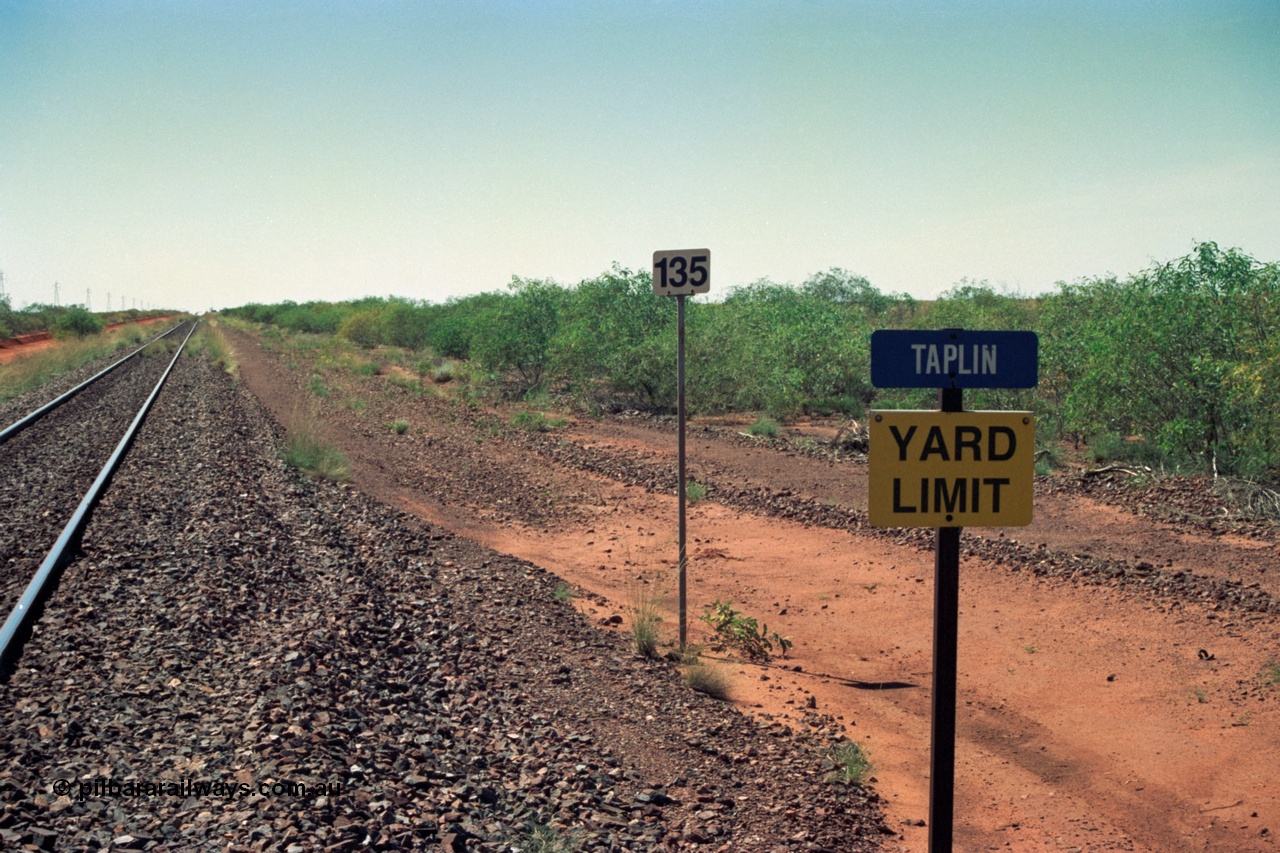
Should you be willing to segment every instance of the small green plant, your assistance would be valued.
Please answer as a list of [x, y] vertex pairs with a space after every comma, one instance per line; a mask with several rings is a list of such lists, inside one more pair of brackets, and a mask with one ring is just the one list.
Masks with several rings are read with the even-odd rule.
[[329, 398], [330, 392], [326, 386], [322, 378], [318, 376], [312, 376], [309, 381], [308, 387], [311, 393], [316, 396], [322, 398]]
[[706, 485], [691, 479], [686, 484], [686, 499], [689, 504], [695, 504], [702, 500], [706, 495], [707, 489]]
[[382, 367], [380, 363], [376, 361], [361, 361], [355, 366], [354, 371], [358, 376], [372, 377], [382, 373]]
[[1199, 704], [1206, 704], [1208, 701], [1208, 696], [1206, 690], [1203, 688], [1198, 687], [1193, 690], [1193, 694]]
[[728, 699], [731, 693], [729, 677], [721, 667], [705, 664], [695, 659], [693, 662], [685, 664], [682, 669], [682, 679], [693, 690], [723, 701]]
[[778, 436], [780, 432], [780, 427], [777, 422], [769, 418], [760, 418], [748, 427], [747, 433], [753, 436], [772, 438]]
[[1031, 644], [1024, 646], [1024, 650], [1029, 654], [1035, 654], [1039, 649], [1038, 645], [1034, 644]]
[[561, 427], [567, 423], [567, 419], [561, 418], [548, 418], [543, 412], [526, 410], [519, 413], [512, 419], [511, 425], [534, 432], [545, 432], [552, 431]]
[[367, 403], [363, 400], [359, 398], [347, 398], [344, 402], [345, 407], [357, 412], [365, 410], [367, 407]]
[[784, 657], [793, 646], [792, 641], [776, 632], [769, 633], [767, 625], [761, 624], [755, 619], [732, 609], [732, 600], [724, 602], [717, 600], [713, 605], [706, 607], [700, 619], [712, 627], [718, 640], [725, 645], [739, 650], [752, 660], [767, 660], [776, 644]]
[[1038, 476], [1046, 476], [1062, 466], [1061, 452], [1055, 447], [1042, 447], [1035, 452], [1034, 472]]
[[576, 834], [559, 830], [549, 825], [531, 824], [529, 831], [526, 846], [515, 848], [524, 850], [528, 853], [574, 853], [579, 849], [580, 843]]
[[823, 763], [831, 768], [826, 778], [827, 782], [836, 782], [844, 784], [861, 784], [874, 769], [866, 750], [855, 742], [845, 741], [830, 747]]
[[397, 374], [391, 374], [388, 380], [391, 385], [404, 389], [416, 395], [420, 395], [424, 393], [426, 389], [418, 379]]
[[407, 433], [410, 427], [409, 421], [398, 419], [391, 422], [389, 426], [392, 431], [398, 435], [403, 435]]
[[1260, 677], [1266, 684], [1275, 685], [1280, 685], [1280, 659], [1272, 658], [1264, 665], [1260, 673]]
[[555, 586], [552, 593], [554, 600], [564, 603], [570, 602], [574, 597], [574, 593], [572, 588], [566, 581], [558, 581]]

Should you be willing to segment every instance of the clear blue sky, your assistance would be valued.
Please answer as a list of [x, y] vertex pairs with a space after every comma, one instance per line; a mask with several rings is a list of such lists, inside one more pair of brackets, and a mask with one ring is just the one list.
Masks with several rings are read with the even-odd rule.
[[1280, 4], [1276, 0], [1023, 2], [584, 0], [580, 2], [275, 2], [259, 0], [100, 2], [0, 0], [0, 268], [15, 306], [54, 297], [106, 307], [106, 295], [179, 308], [395, 294], [428, 300], [503, 288], [513, 274], [573, 283], [612, 264], [646, 269], [655, 248], [709, 247], [715, 291], [763, 278], [794, 282], [834, 265], [865, 275], [879, 288], [928, 298], [968, 277], [1032, 294], [1081, 277], [1128, 273], [1187, 254], [1196, 241], [1213, 240], [1268, 261], [1280, 260]]

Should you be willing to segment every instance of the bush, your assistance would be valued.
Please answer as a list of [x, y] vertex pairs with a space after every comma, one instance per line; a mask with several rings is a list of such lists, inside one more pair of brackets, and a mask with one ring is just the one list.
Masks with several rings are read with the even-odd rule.
[[423, 349], [428, 343], [430, 309], [404, 300], [394, 299], [387, 304], [382, 319], [382, 337], [384, 342], [393, 346], [416, 350]]
[[517, 397], [541, 385], [551, 361], [550, 343], [557, 330], [557, 318], [563, 290], [553, 282], [516, 278], [510, 284], [512, 295], [488, 310], [474, 327], [472, 345], [474, 357], [486, 368], [504, 374], [515, 382]]
[[104, 327], [102, 320], [87, 310], [79, 306], [72, 306], [64, 311], [54, 322], [52, 332], [59, 337], [74, 337], [78, 339], [101, 333]]
[[369, 308], [349, 315], [342, 323], [339, 332], [340, 336], [364, 348], [371, 349], [384, 342], [383, 323], [385, 310], [381, 308]]

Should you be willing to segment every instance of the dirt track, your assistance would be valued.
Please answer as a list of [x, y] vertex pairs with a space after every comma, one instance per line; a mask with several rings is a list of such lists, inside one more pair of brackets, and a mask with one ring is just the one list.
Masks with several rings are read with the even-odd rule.
[[[1199, 483], [1178, 482], [1141, 492], [1114, 481], [1085, 484], [1068, 472], [1037, 485], [1036, 523], [1025, 529], [964, 531], [962, 550], [956, 836], [958, 850], [1273, 850], [1280, 814], [1275, 768], [1280, 765], [1280, 686], [1264, 684], [1258, 673], [1280, 654], [1275, 602], [1280, 599], [1275, 528], [1232, 520]], [[712, 487], [690, 516], [690, 621], [715, 599], [725, 599], [795, 641], [790, 658], [765, 668], [733, 662], [735, 701], [745, 712], [789, 720], [799, 727], [830, 717], [871, 748], [877, 784], [906, 850], [925, 850], [932, 614], [932, 558], [924, 535], [865, 528], [865, 465], [816, 457], [743, 439], [732, 425], [693, 429], [689, 447], [692, 474]], [[244, 380], [283, 423], [309, 405], [354, 464], [360, 488], [475, 540], [546, 567], [588, 593], [578, 602], [599, 619], [628, 614], [637, 589], [666, 593], [669, 635], [674, 636], [674, 435], [669, 424], [641, 419], [580, 420], [546, 435], [510, 427], [510, 414], [472, 408], [433, 390], [419, 395], [382, 377], [318, 368], [332, 396], [320, 400], [305, 392], [311, 365], [306, 352], [280, 358], [235, 334]], [[396, 436], [386, 424], [402, 417], [412, 427]]]

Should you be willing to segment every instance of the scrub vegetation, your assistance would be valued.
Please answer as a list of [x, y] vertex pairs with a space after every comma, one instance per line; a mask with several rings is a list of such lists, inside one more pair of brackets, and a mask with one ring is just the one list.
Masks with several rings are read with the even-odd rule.
[[[1122, 279], [1112, 276], [1058, 284], [1049, 294], [1031, 298], [966, 279], [930, 303], [877, 290], [866, 279], [838, 268], [815, 274], [796, 286], [763, 280], [687, 306], [687, 393], [691, 413], [760, 412], [778, 421], [804, 414], [864, 417], [867, 408], [934, 408], [937, 395], [927, 390], [873, 389], [869, 376], [869, 335], [877, 328], [1029, 329], [1040, 334], [1040, 384], [1035, 390], [969, 390], [965, 407], [1034, 410], [1041, 440], [1087, 444], [1098, 459], [1171, 471], [1220, 473], [1274, 483], [1280, 473], [1280, 267], [1204, 242], [1186, 256]], [[470, 396], [520, 399], [544, 393], [574, 400], [583, 411], [675, 410], [675, 306], [652, 294], [650, 272], [618, 267], [569, 287], [549, 280], [514, 278], [507, 289], [432, 304], [401, 299], [370, 298], [346, 303], [250, 304], [227, 313], [288, 332], [339, 335], [362, 349], [387, 348], [427, 355], [453, 379], [464, 364]]]
[[100, 333], [107, 324], [132, 321], [160, 315], [165, 312], [130, 310], [111, 312], [91, 312], [79, 305], [58, 306], [46, 304], [31, 304], [20, 310], [14, 310], [9, 295], [2, 295], [0, 299], [0, 339], [8, 338], [37, 332], [48, 331], [58, 336], [81, 338]]

